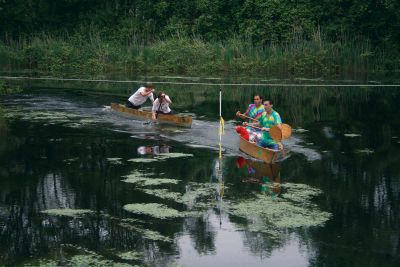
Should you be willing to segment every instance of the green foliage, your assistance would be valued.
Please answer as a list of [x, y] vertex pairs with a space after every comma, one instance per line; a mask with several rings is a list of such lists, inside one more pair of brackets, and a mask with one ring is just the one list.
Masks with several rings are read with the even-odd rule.
[[6, 81], [2, 80], [0, 80], [0, 95], [6, 95], [11, 94], [18, 93], [22, 92], [22, 89], [18, 86], [14, 86], [12, 87], [7, 84]]

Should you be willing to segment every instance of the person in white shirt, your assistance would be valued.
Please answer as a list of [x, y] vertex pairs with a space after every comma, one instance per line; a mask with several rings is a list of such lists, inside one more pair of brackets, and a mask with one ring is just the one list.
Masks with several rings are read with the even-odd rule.
[[157, 119], [157, 114], [172, 114], [169, 105], [173, 103], [172, 102], [169, 97], [168, 95], [161, 91], [158, 95], [158, 98], [153, 102], [152, 113], [152, 119], [155, 120]]
[[130, 108], [137, 109], [141, 108], [141, 105], [146, 102], [147, 98], [149, 98], [153, 104], [154, 102], [154, 98], [153, 93], [155, 89], [154, 88], [151, 82], [147, 82], [145, 86], [139, 88], [134, 94], [130, 96], [126, 104], [126, 107]]

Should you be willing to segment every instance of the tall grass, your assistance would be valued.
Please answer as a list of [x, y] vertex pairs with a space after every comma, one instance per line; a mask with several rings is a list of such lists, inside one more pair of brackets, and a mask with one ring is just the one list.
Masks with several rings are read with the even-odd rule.
[[221, 42], [207, 42], [197, 37], [173, 36], [167, 39], [154, 41], [146, 44], [138, 40], [130, 40], [123, 43], [103, 38], [99, 34], [91, 33], [84, 36], [80, 35], [57, 37], [44, 34], [29, 38], [0, 43], [0, 68], [4, 71], [17, 71], [26, 69], [48, 74], [80, 76], [86, 76], [116, 72], [131, 74], [154, 74], [211, 75], [216, 76], [225, 75], [299, 77], [329, 77], [342, 76], [349, 73], [354, 75], [375, 72], [395, 71], [400, 69], [400, 56], [394, 52], [372, 47], [368, 40], [346, 38], [340, 41], [332, 42], [323, 39], [320, 33], [316, 32], [311, 40], [304, 40], [294, 37], [292, 42], [284, 43], [273, 43], [262, 46], [255, 46], [250, 41], [237, 37]]

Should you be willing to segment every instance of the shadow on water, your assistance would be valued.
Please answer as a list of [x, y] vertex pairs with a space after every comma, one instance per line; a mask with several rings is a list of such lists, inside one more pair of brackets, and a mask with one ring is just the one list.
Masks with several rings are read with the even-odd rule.
[[[218, 88], [177, 87], [167, 89], [179, 112], [191, 111], [195, 117], [193, 128], [187, 129], [145, 124], [141, 121], [133, 121], [111, 111], [107, 106], [112, 102], [122, 102], [124, 98], [116, 96], [102, 96], [73, 91], [36, 90], [28, 94], [3, 97], [0, 102], [0, 265], [36, 264], [54, 261], [61, 265], [77, 265], [87, 262], [96, 265], [124, 264], [210, 266], [238, 265], [263, 266], [267, 264], [285, 266], [398, 266], [400, 251], [400, 174], [398, 150], [400, 143], [400, 115], [396, 108], [400, 95], [395, 89], [367, 88], [251, 88], [247, 90], [224, 88], [224, 114], [227, 132], [223, 138], [224, 154], [222, 162], [217, 161]], [[294, 127], [294, 136], [285, 143], [291, 155], [279, 164], [269, 165], [250, 159], [238, 151], [234, 127], [237, 122], [233, 115], [236, 110], [244, 110], [247, 102], [256, 90], [273, 98], [284, 120]]]

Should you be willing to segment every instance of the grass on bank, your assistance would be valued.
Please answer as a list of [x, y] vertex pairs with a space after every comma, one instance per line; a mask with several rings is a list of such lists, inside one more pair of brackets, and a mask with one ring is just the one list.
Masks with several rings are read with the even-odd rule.
[[193, 37], [174, 37], [164, 40], [159, 40], [146, 45], [138, 41], [127, 43], [121, 43], [103, 38], [94, 34], [88, 38], [78, 35], [71, 37], [53, 37], [45, 34], [28, 39], [23, 39], [16, 41], [0, 42], [0, 69], [5, 70], [17, 70], [28, 69], [51, 74], [63, 74], [90, 75], [117, 72], [133, 74], [149, 74], [220, 75], [243, 75], [254, 76], [258, 75], [277, 76], [332, 77], [343, 73], [384, 72], [400, 70], [400, 58], [395, 51], [373, 48], [368, 41], [364, 40], [351, 39], [343, 41], [331, 42], [324, 40], [318, 34], [311, 40], [295, 40], [289, 43], [276, 44], [272, 43], [265, 46], [256, 46], [247, 41], [235, 37], [223, 42], [206, 42], [201, 39]]

